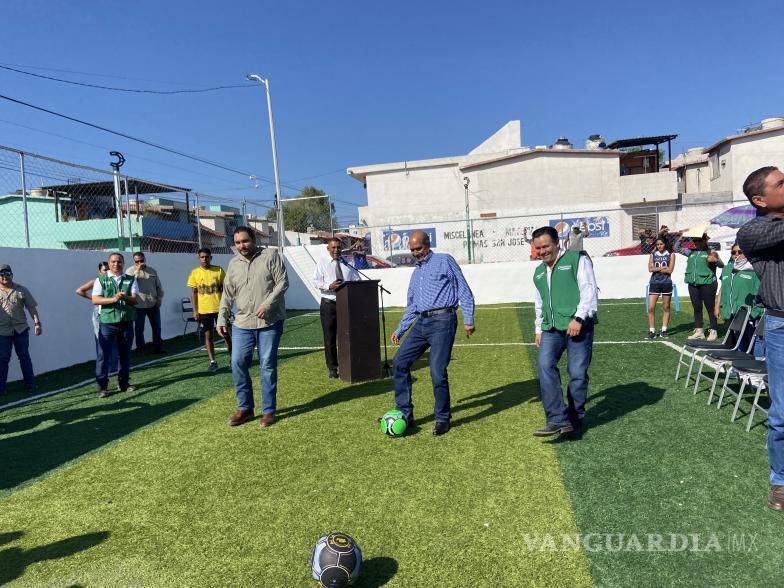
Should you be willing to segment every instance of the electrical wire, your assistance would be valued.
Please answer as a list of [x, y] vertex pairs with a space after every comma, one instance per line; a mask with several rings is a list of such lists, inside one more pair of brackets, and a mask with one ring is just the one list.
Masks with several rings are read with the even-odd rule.
[[149, 146], [183, 157], [197, 161], [211, 166], [242, 175], [246, 177], [253, 175], [259, 179], [271, 183], [273, 181], [253, 173], [236, 169], [224, 164], [212, 161], [201, 157], [188, 154], [144, 139], [138, 138], [123, 132], [117, 131], [67, 115], [60, 113], [13, 98], [0, 94], [0, 99], [2, 99], [61, 118], [134, 141]]
[[181, 94], [204, 93], [219, 90], [241, 88], [252, 88], [257, 86], [254, 84], [247, 84], [225, 85], [196, 89], [170, 90], [159, 90], [139, 89], [123, 88], [80, 82], [38, 74], [18, 69], [5, 65], [0, 65], [0, 69], [2, 69], [37, 78], [61, 83], [104, 90], [132, 93], [164, 95]]

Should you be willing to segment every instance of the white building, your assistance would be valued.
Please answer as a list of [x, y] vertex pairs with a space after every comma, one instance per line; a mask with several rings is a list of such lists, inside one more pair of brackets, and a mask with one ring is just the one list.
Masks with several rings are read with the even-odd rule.
[[[550, 146], [523, 147], [519, 120], [508, 123], [467, 155], [353, 167], [346, 172], [366, 186], [368, 205], [359, 208], [359, 223], [369, 227], [374, 253], [388, 256], [406, 248], [407, 234], [414, 228], [427, 229], [436, 242], [436, 249], [452, 252], [459, 260], [494, 261], [528, 258], [530, 251], [522, 237], [524, 230], [548, 224], [566, 232], [574, 222], [587, 222], [592, 234], [585, 242], [586, 249], [594, 255], [636, 244], [640, 230], [666, 224], [674, 231], [705, 222], [744, 198], [741, 187], [747, 173], [766, 164], [784, 165], [784, 119], [766, 120], [760, 129], [725, 139], [706, 150], [693, 150], [672, 160], [672, 170], [667, 168], [667, 158], [660, 158], [659, 147], [677, 136], [669, 135], [621, 140], [606, 146], [598, 135], [590, 137], [583, 148], [576, 148], [563, 137]], [[466, 222], [466, 200], [471, 223]], [[707, 174], [711, 161], [716, 162]]]

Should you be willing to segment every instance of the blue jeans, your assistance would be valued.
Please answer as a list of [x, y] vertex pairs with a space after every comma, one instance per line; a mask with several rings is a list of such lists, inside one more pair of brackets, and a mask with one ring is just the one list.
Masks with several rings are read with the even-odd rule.
[[771, 402], [768, 415], [768, 447], [770, 470], [770, 481], [772, 485], [784, 485], [784, 318], [767, 315], [765, 319], [765, 345], [769, 393]]
[[[587, 319], [577, 337], [569, 337], [565, 331], [551, 330], [542, 332], [538, 356], [538, 371], [541, 399], [548, 424], [559, 427], [570, 424], [576, 428], [580, 428], [585, 412], [585, 406], [589, 381], [588, 370], [591, 361], [594, 332], [593, 320]], [[567, 390], [568, 406], [564, 403], [561, 378], [558, 363], [564, 351], [567, 351], [567, 368], [569, 376], [569, 382]]]
[[430, 348], [429, 364], [434, 396], [434, 417], [437, 422], [449, 422], [451, 418], [451, 409], [447, 367], [450, 361], [457, 328], [457, 317], [455, 313], [448, 313], [425, 318], [420, 317], [413, 326], [394, 357], [393, 362], [395, 401], [398, 410], [402, 411], [409, 422], [413, 416], [411, 366]]
[[[92, 318], [92, 322], [94, 331], [96, 348], [96, 360], [100, 354], [99, 332], [100, 328], [100, 310], [98, 306], [95, 306]], [[109, 374], [116, 373], [118, 370], [118, 354], [117, 347], [113, 345], [109, 363]]]
[[0, 336], [0, 394], [5, 393], [6, 389], [6, 384], [12, 349], [15, 350], [23, 376], [25, 387], [28, 391], [34, 390], [34, 374], [32, 362], [29, 353], [29, 328], [21, 333], [14, 332], [11, 336]]
[[268, 327], [257, 329], [243, 329], [235, 325], [232, 329], [232, 356], [231, 361], [232, 373], [239, 410], [254, 410], [254, 399], [252, 381], [249, 370], [252, 363], [255, 347], [259, 352], [262, 410], [262, 414], [274, 413], [276, 408], [277, 382], [278, 378], [277, 367], [277, 359], [278, 348], [283, 330], [283, 319]]
[[96, 380], [99, 390], [107, 390], [108, 384], [108, 376], [110, 369], [111, 356], [116, 347], [119, 362], [118, 383], [120, 390], [126, 390], [129, 384], [130, 360], [130, 351], [133, 338], [133, 331], [131, 321], [115, 323], [100, 323], [98, 339], [99, 345], [96, 366]]
[[135, 329], [136, 349], [142, 349], [145, 344], [144, 330], [145, 328], [145, 316], [149, 319], [151, 327], [153, 339], [153, 344], [156, 350], [162, 348], [161, 329], [160, 308], [154, 306], [149, 308], [136, 308]]

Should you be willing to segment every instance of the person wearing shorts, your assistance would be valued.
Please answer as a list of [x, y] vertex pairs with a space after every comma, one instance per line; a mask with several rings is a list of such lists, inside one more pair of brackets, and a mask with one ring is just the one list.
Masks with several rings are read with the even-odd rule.
[[[208, 372], [213, 373], [220, 369], [215, 358], [214, 341], [214, 333], [216, 328], [225, 273], [222, 268], [211, 264], [212, 255], [209, 248], [201, 248], [198, 252], [200, 265], [191, 272], [186, 285], [191, 288], [191, 299], [194, 319], [197, 321], [204, 336], [209, 362]], [[229, 353], [231, 353], [231, 338], [228, 331], [224, 338]]]
[[667, 338], [670, 315], [670, 310], [673, 291], [673, 284], [671, 276], [675, 265], [675, 256], [670, 249], [666, 238], [660, 236], [655, 241], [655, 250], [649, 255], [648, 269], [651, 274], [648, 291], [648, 310], [649, 328], [648, 339], [654, 339], [657, 335], [655, 328], [655, 309], [657, 301], [661, 296], [663, 310], [662, 327], [658, 336]]

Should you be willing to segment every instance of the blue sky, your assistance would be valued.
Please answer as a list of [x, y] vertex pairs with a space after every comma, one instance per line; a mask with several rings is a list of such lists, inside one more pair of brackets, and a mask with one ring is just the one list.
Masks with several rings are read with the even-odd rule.
[[[509, 120], [521, 119], [524, 145], [550, 144], [562, 134], [578, 145], [594, 132], [609, 139], [650, 134], [679, 133], [674, 152], [711, 143], [767, 116], [784, 115], [780, 2], [641, 3], [599, 2], [296, 2], [240, 1], [220, 3], [142, 0], [131, 3], [25, 1], [6, 4], [0, 30], [3, 63], [137, 78], [118, 79], [39, 70], [30, 71], [91, 83], [160, 90], [242, 83], [246, 73], [256, 72], [271, 79], [282, 180], [292, 186], [314, 184], [337, 198], [340, 220], [356, 219], [354, 204], [366, 203], [364, 188], [343, 171], [349, 166], [464, 154]], [[263, 92], [258, 88], [173, 96], [135, 95], [72, 87], [0, 70], [0, 93], [271, 178], [272, 168]], [[124, 172], [224, 196], [271, 200], [274, 189], [263, 181], [257, 190], [249, 179], [171, 155], [0, 100], [0, 143], [106, 168], [108, 148], [123, 150], [128, 160]], [[98, 147], [61, 139], [38, 131], [63, 135]], [[297, 192], [284, 187], [284, 197]]]

